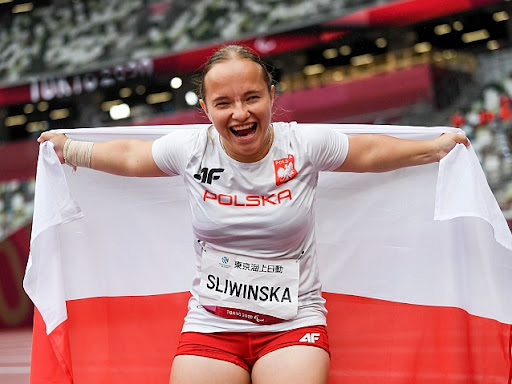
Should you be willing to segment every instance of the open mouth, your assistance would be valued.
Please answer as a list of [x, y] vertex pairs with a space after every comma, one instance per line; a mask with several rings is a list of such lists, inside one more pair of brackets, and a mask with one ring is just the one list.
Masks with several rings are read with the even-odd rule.
[[240, 137], [246, 137], [251, 135], [255, 133], [257, 128], [257, 123], [250, 123], [252, 124], [247, 124], [234, 127], [231, 127], [230, 130], [235, 136]]

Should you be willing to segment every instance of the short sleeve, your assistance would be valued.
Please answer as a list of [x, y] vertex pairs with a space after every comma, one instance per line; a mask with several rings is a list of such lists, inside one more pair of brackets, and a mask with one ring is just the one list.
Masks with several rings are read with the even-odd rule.
[[154, 141], [152, 148], [152, 153], [154, 161], [161, 170], [167, 174], [172, 175], [178, 175], [183, 174], [188, 158], [190, 157], [191, 149], [197, 146], [197, 138], [201, 131], [195, 130], [181, 129], [177, 129]]
[[308, 156], [314, 167], [319, 171], [333, 171], [343, 164], [347, 156], [349, 148], [349, 140], [347, 135], [339, 130], [323, 127], [319, 125], [302, 125], [298, 124], [296, 128], [304, 141], [303, 145], [307, 148]]

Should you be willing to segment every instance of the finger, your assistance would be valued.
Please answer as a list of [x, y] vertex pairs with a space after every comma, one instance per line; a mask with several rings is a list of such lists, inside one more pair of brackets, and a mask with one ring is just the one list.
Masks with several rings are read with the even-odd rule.
[[48, 132], [44, 132], [39, 136], [40, 137], [36, 140], [40, 143], [47, 141], [51, 139], [51, 137]]
[[470, 143], [468, 138], [467, 137], [464, 133], [458, 133], [457, 136], [457, 142], [460, 143], [464, 144], [465, 146], [469, 146]]
[[469, 144], [469, 141], [465, 133], [460, 132], [462, 133], [458, 133], [450, 134], [450, 139], [454, 141], [456, 144], [459, 143], [463, 144], [466, 146], [470, 145]]

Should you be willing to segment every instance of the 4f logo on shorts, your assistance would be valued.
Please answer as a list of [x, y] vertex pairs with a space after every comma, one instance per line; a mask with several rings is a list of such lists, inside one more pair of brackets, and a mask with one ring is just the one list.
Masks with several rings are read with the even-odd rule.
[[285, 183], [294, 178], [298, 174], [294, 166], [294, 156], [290, 154], [287, 158], [279, 159], [274, 161], [276, 184], [278, 186]]
[[306, 333], [299, 341], [299, 342], [314, 343], [320, 338], [320, 333]]
[[220, 175], [216, 175], [216, 173], [221, 173], [225, 170], [222, 168], [213, 168], [209, 169], [205, 167], [204, 167], [196, 174], [194, 174], [194, 178], [198, 180], [202, 183], [206, 183], [211, 184], [213, 179], [214, 180], [218, 180], [220, 177]]

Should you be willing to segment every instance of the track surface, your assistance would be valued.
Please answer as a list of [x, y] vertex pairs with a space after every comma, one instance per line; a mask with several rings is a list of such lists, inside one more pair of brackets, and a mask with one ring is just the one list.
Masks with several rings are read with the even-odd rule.
[[19, 328], [21, 329], [4, 330], [0, 330], [0, 384], [28, 384], [30, 368], [32, 328]]

